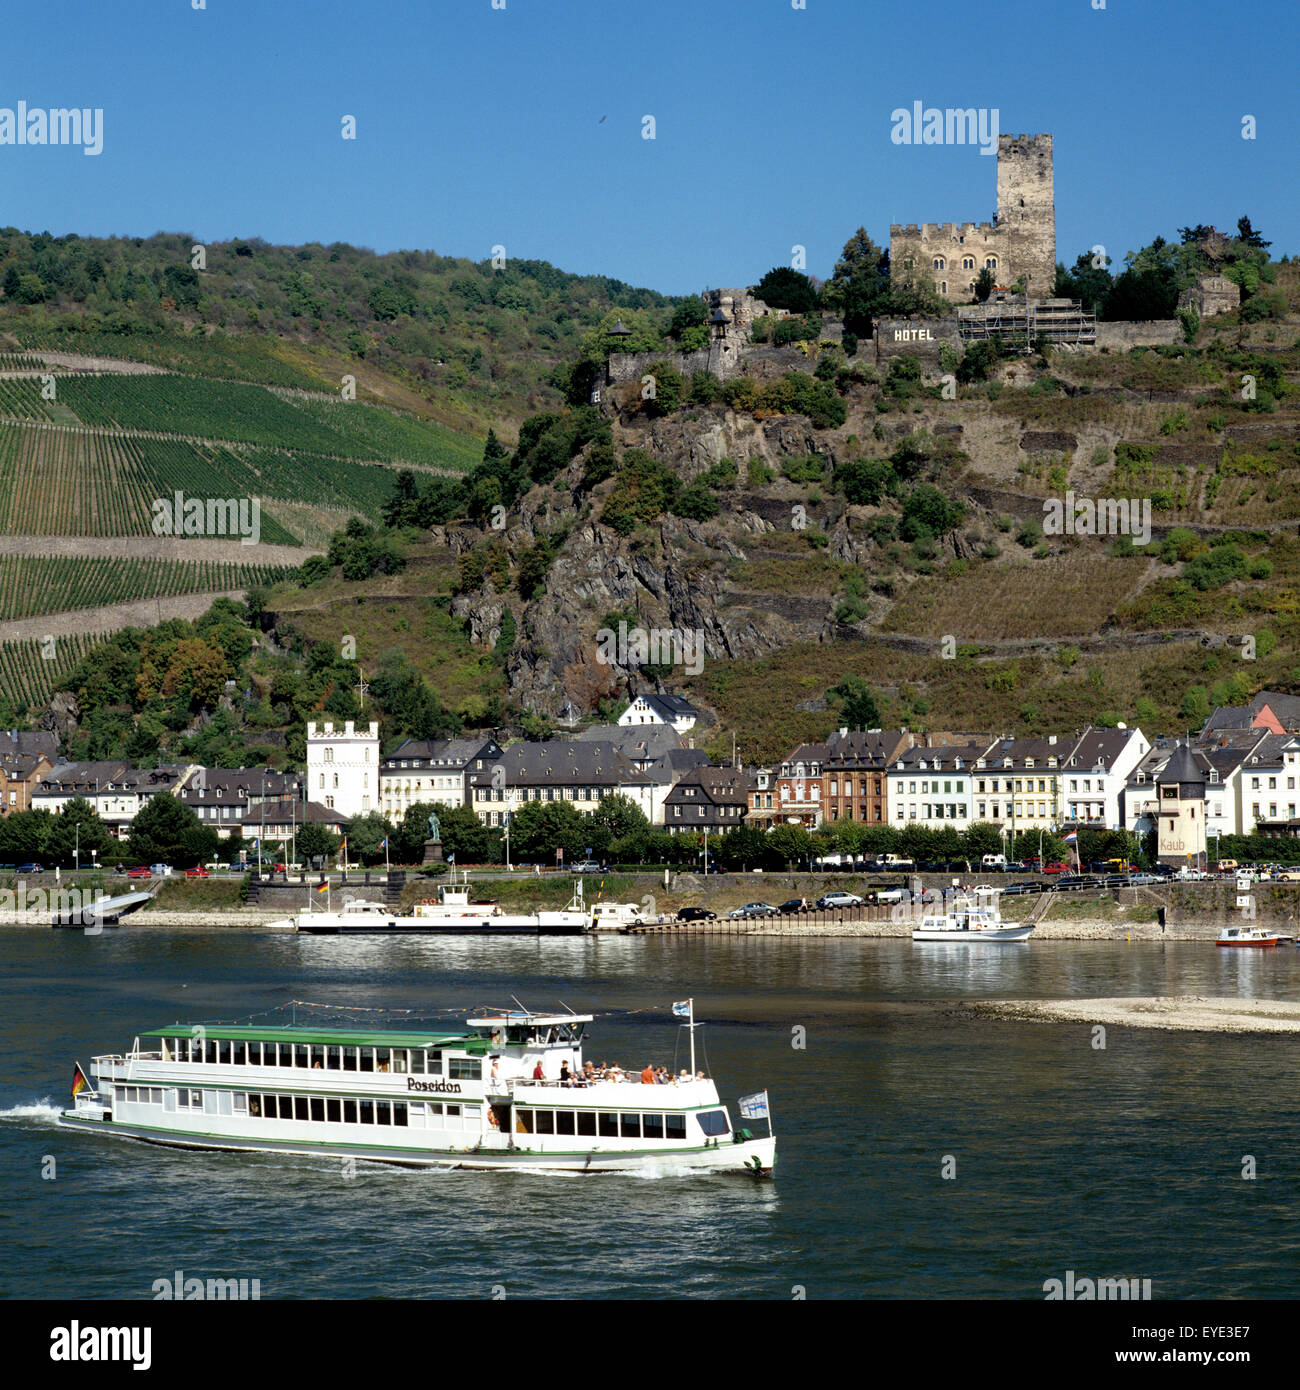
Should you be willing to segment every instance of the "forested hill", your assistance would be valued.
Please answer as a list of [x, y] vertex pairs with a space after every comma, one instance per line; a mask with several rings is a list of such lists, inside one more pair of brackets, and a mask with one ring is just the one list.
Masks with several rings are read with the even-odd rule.
[[423, 251], [375, 252], [343, 243], [276, 246], [255, 238], [202, 245], [191, 234], [161, 233], [147, 238], [59, 236], [7, 228], [0, 231], [0, 328], [9, 348], [57, 350], [147, 361], [171, 370], [337, 392], [342, 374], [355, 375], [360, 395], [415, 410], [481, 436], [490, 424], [510, 435], [523, 418], [562, 399], [551, 377], [575, 359], [582, 337], [614, 310], [660, 316], [678, 302], [608, 277], [572, 275], [538, 260], [471, 261]]

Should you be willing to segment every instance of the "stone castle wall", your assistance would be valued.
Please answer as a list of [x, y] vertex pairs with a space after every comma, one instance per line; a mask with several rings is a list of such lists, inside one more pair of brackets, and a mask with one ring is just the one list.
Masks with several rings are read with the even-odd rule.
[[1192, 307], [1203, 318], [1236, 311], [1241, 305], [1240, 287], [1233, 281], [1222, 275], [1205, 275], [1198, 278], [1196, 286], [1182, 291], [1178, 299], [1178, 309]]
[[1183, 341], [1183, 327], [1176, 319], [1147, 321], [1098, 321], [1096, 325], [1096, 345], [1098, 349], [1105, 347], [1115, 350], [1125, 350], [1138, 346], [1155, 346], [1176, 344]]
[[894, 356], [909, 354], [919, 357], [924, 361], [937, 363], [941, 346], [946, 342], [960, 353], [962, 349], [956, 317], [940, 318], [909, 318], [879, 319], [875, 325], [876, 361], [883, 362]]
[[1055, 282], [1055, 227], [1052, 135], [999, 135], [997, 162], [997, 223], [960, 222], [893, 225], [890, 232], [890, 275], [902, 281], [929, 277], [939, 294], [955, 301], [968, 300], [980, 271], [989, 267], [997, 286], [1010, 286], [1024, 274], [1031, 299], [1051, 296]]

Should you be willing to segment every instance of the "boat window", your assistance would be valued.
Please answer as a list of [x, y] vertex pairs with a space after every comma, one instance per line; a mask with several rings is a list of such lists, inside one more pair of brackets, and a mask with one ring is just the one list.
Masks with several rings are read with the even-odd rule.
[[371, 1100], [361, 1100], [359, 1103], [359, 1122], [363, 1124], [374, 1124], [374, 1102]]
[[425, 1104], [422, 1102], [410, 1102], [408, 1106], [409, 1113], [412, 1125], [422, 1128], [426, 1112]]
[[341, 1118], [341, 1104], [338, 1098], [327, 1098], [326, 1103], [326, 1117], [329, 1122], [334, 1123], [340, 1122]]
[[343, 1122], [351, 1124], [358, 1122], [357, 1117], [357, 1101], [350, 1099], [346, 1099], [342, 1102], [343, 1108]]
[[218, 1096], [216, 1092], [211, 1091], [203, 1092], [203, 1108], [205, 1114], [216, 1114], [218, 1111]]
[[393, 1126], [407, 1127], [408, 1123], [407, 1102], [396, 1101], [392, 1103], [393, 1115]]
[[554, 1125], [554, 1111], [548, 1110], [536, 1110], [535, 1115], [536, 1133], [550, 1135], [555, 1132]]
[[177, 1107], [177, 1094], [175, 1090], [169, 1088], [164, 1093], [164, 1097], [163, 1102], [165, 1111], [175, 1111]]
[[247, 1064], [254, 1066], [261, 1065], [262, 1049], [262, 1044], [259, 1042], [251, 1042], [246, 1045], [247, 1049]]
[[563, 1135], [573, 1135], [575, 1131], [575, 1117], [572, 1111], [560, 1110], [555, 1112], [556, 1128], [556, 1133]]
[[445, 1107], [445, 1114], [450, 1117], [460, 1118], [462, 1107], [458, 1104], [447, 1103]]
[[391, 1113], [391, 1103], [385, 1100], [375, 1102], [376, 1116], [376, 1122], [381, 1125], [391, 1125], [392, 1120]]
[[244, 1115], [248, 1114], [248, 1094], [235, 1092], [232, 1097], [233, 1111], [234, 1115]]
[[309, 1098], [310, 1104], [310, 1119], [317, 1122], [324, 1121], [325, 1117], [325, 1103], [323, 1098], [314, 1097]]
[[326, 1057], [325, 1068], [329, 1070], [341, 1070], [341, 1049], [336, 1046], [330, 1046], [325, 1049]]
[[215, 1040], [207, 1042], [206, 1049], [206, 1061], [211, 1064], [215, 1064], [218, 1060], [218, 1046]]
[[311, 1046], [311, 1063], [313, 1069], [323, 1069], [325, 1065], [325, 1053], [326, 1049], [322, 1046]]
[[[443, 1103], [439, 1102], [426, 1102], [427, 1114], [431, 1117], [441, 1117], [443, 1114]], [[442, 1123], [440, 1118], [433, 1122], [438, 1124]]]
[[232, 1103], [232, 1093], [223, 1091], [218, 1093], [217, 1097], [218, 1101], [218, 1113], [223, 1116], [229, 1116], [233, 1114]]
[[231, 1046], [229, 1042], [224, 1040], [218, 1043], [218, 1062], [224, 1065], [228, 1065], [231, 1060]]
[[686, 1135], [686, 1119], [685, 1115], [666, 1114], [665, 1119], [665, 1136], [668, 1140], [685, 1139]]
[[530, 1134], [534, 1132], [534, 1112], [530, 1109], [516, 1108], [515, 1112], [516, 1122], [515, 1128], [517, 1133]]
[[306, 1045], [299, 1044], [294, 1047], [294, 1065], [300, 1068], [307, 1068], [310, 1064], [310, 1048]]
[[641, 1138], [641, 1117], [639, 1113], [624, 1113], [621, 1117], [621, 1135], [625, 1138]]
[[251, 1093], [248, 1097], [248, 1112], [251, 1117], [261, 1117], [263, 1112], [262, 1107], [262, 1099], [260, 1095]]
[[461, 1079], [482, 1080], [482, 1064], [481, 1059], [475, 1058], [451, 1057], [449, 1061], [449, 1069], [448, 1074], [451, 1079]]
[[303, 1096], [298, 1096], [294, 1098], [294, 1119], [302, 1121], [306, 1121], [310, 1118], [309, 1099]]
[[411, 1072], [417, 1074], [423, 1074], [425, 1070], [425, 1053], [421, 1050], [412, 1050], [409, 1054], [409, 1063]]
[[700, 1112], [697, 1117], [701, 1128], [706, 1135], [713, 1136], [722, 1135], [730, 1132], [726, 1111], [720, 1110]]
[[361, 1072], [371, 1072], [375, 1071], [374, 1048], [361, 1048], [359, 1051], [360, 1067], [359, 1068]]
[[342, 1070], [355, 1071], [358, 1069], [358, 1049], [350, 1047], [342, 1048]]
[[392, 1051], [392, 1070], [397, 1073], [406, 1073], [408, 1070], [408, 1055], [406, 1050], [402, 1049]]
[[272, 1066], [276, 1064], [276, 1045], [272, 1043], [260, 1043], [253, 1045], [260, 1051], [260, 1064], [264, 1066]]
[[594, 1111], [577, 1111], [577, 1135], [594, 1137], [596, 1133], [596, 1119]]
[[664, 1116], [659, 1113], [648, 1113], [643, 1116], [643, 1132], [646, 1139], [662, 1140], [664, 1136]]
[[601, 1137], [618, 1137], [619, 1131], [619, 1118], [617, 1113], [600, 1112], [598, 1119], [598, 1132]]
[[245, 1065], [247, 1048], [245, 1043], [241, 1042], [232, 1044], [231, 1055], [231, 1060], [234, 1065]]

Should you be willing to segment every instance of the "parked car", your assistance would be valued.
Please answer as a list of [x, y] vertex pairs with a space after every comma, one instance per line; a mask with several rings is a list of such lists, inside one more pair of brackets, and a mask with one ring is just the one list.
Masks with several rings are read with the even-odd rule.
[[1285, 882], [1300, 882], [1300, 868], [1291, 867], [1280, 869], [1274, 876], [1276, 881]]
[[855, 894], [841, 891], [837, 891], [822, 896], [817, 903], [818, 908], [825, 910], [862, 906], [864, 902], [863, 898]]
[[156, 863], [150, 866], [150, 871], [154, 876], [161, 877], [169, 876], [172, 872], [171, 866], [161, 863]]
[[806, 898], [792, 898], [780, 904], [777, 911], [784, 915], [789, 915], [806, 912], [810, 909]]
[[185, 870], [185, 878], [206, 878], [210, 877], [210, 870], [203, 866], [195, 866]]
[[136, 866], [127, 870], [127, 877], [133, 879], [148, 878], [152, 877], [153, 870], [145, 866]]
[[[880, 890], [872, 894], [872, 901], [877, 904], [890, 904], [903, 903], [905, 890], [901, 888], [890, 888]], [[822, 906], [823, 900], [819, 900], [818, 907]]]
[[1001, 891], [1007, 894], [1020, 894], [1041, 891], [1042, 886], [1037, 880], [1014, 882]]
[[20, 874], [35, 874], [45, 872], [43, 865], [33, 862], [17, 866], [16, 872]]
[[738, 909], [739, 915], [746, 917], [769, 916], [778, 915], [778, 909], [764, 902], [751, 902]]
[[1051, 862], [1044, 865], [1040, 871], [1044, 874], [1067, 874], [1071, 872], [1071, 867], [1069, 864], [1060, 862]]
[[601, 866], [599, 862], [594, 860], [584, 860], [574, 865], [573, 871], [580, 874], [595, 873], [601, 872]]
[[685, 921], [716, 920], [716, 914], [698, 906], [687, 906], [679, 909], [676, 914], [676, 920]]
[[1030, 872], [1030, 866], [1025, 861], [1012, 861], [1006, 862], [1005, 869], [1006, 872]]

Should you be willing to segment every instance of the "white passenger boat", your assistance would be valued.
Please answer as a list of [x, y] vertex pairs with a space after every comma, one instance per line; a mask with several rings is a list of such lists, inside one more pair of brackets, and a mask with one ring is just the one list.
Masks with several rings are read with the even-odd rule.
[[982, 900], [959, 899], [944, 910], [925, 914], [920, 925], [911, 932], [913, 942], [956, 942], [989, 943], [1015, 942], [1027, 940], [1035, 928], [1033, 923], [1019, 923], [1003, 924], [994, 895], [981, 895]]
[[378, 901], [346, 898], [341, 908], [335, 911], [328, 902], [324, 911], [310, 909], [269, 925], [311, 934], [463, 934], [482, 935], [505, 934], [568, 935], [589, 931], [591, 921], [583, 902], [582, 885], [578, 879], [573, 898], [567, 908], [526, 913], [507, 912], [494, 902], [471, 902], [467, 884], [439, 885], [436, 897], [423, 899], [405, 915]]
[[1235, 927], [1227, 927], [1222, 929], [1216, 942], [1217, 947], [1242, 948], [1261, 948], [1265, 949], [1277, 947], [1282, 939], [1278, 933], [1257, 928]]
[[578, 1084], [588, 1014], [548, 1014], [519, 1010], [469, 1017], [463, 1030], [376, 1031], [308, 1026], [171, 1025], [142, 1034], [127, 1053], [94, 1056], [89, 1079], [77, 1064], [72, 1105], [59, 1119], [70, 1127], [187, 1148], [325, 1155], [417, 1166], [595, 1173], [635, 1170], [727, 1170], [769, 1175], [776, 1160], [766, 1092], [741, 1099], [741, 1114], [764, 1118], [765, 1137], [734, 1126], [712, 1080], [695, 1073], [672, 1084], [647, 1084], [637, 1075]]

